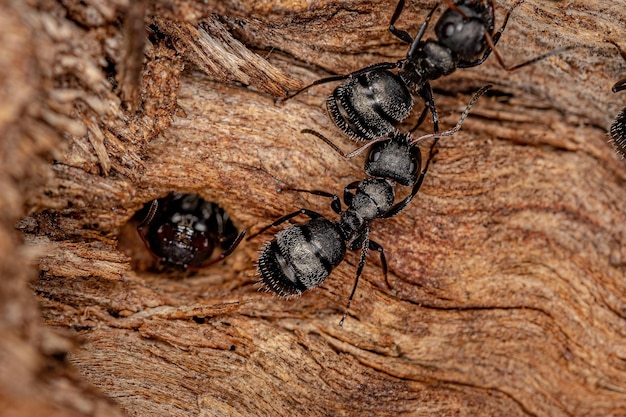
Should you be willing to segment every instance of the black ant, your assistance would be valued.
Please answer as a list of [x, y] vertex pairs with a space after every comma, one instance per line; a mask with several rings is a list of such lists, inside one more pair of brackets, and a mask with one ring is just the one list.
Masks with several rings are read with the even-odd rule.
[[[331, 209], [341, 217], [333, 222], [317, 212], [304, 208], [281, 217], [248, 238], [252, 238], [301, 214], [308, 216], [310, 220], [306, 223], [293, 225], [278, 232], [274, 240], [266, 244], [259, 257], [258, 270], [262, 284], [271, 291], [281, 296], [296, 296], [321, 284], [344, 259], [347, 249], [361, 251], [353, 288], [348, 300], [340, 325], [344, 322], [366, 261], [367, 250], [379, 251], [382, 270], [387, 281], [387, 263], [382, 246], [370, 239], [370, 223], [377, 218], [389, 218], [401, 212], [419, 191], [435, 151], [435, 143], [431, 144], [429, 156], [421, 172], [421, 153], [416, 143], [426, 139], [452, 135], [459, 130], [474, 103], [490, 86], [485, 86], [475, 94], [454, 128], [437, 134], [429, 134], [416, 139], [409, 134], [393, 133], [388, 140], [376, 142], [371, 148], [365, 167], [369, 178], [351, 183], [344, 188], [343, 199], [346, 209], [342, 210], [340, 197], [324, 191], [295, 189], [291, 190], [332, 198]], [[394, 183], [406, 186], [413, 185], [409, 195], [395, 204]], [[303, 132], [313, 134], [327, 141], [322, 135], [306, 128]]]
[[[182, 270], [197, 270], [206, 268], [222, 260], [233, 252], [245, 235], [245, 231], [239, 234], [227, 213], [215, 203], [206, 201], [197, 194], [184, 194], [175, 192], [162, 199], [153, 200], [150, 204], [148, 213], [143, 221], [137, 226], [137, 230], [148, 251], [164, 265]], [[216, 243], [220, 245], [224, 250], [217, 259], [207, 262], [213, 253]]]
[[[610, 128], [610, 134], [612, 139], [612, 143], [616, 151], [622, 158], [626, 158], [626, 108], [623, 108], [617, 115]], [[620, 91], [626, 90], [626, 76], [615, 83], [615, 84], [612, 88], [612, 92], [616, 93]], [[622, 58], [626, 61], [626, 52], [615, 42], [611, 40], [604, 40], [614, 45], [618, 50]]]
[[440, 2], [431, 10], [414, 38], [405, 31], [395, 28], [396, 23], [404, 9], [405, 1], [399, 0], [391, 19], [389, 29], [391, 33], [404, 42], [410, 45], [405, 59], [395, 62], [378, 63], [345, 75], [332, 76], [318, 80], [291, 95], [289, 99], [314, 86], [335, 81], [347, 80], [335, 89], [326, 102], [328, 110], [335, 124], [345, 133], [357, 141], [366, 141], [385, 136], [395, 130], [395, 126], [408, 116], [413, 106], [413, 93], [420, 95], [426, 105], [413, 131], [422, 123], [428, 110], [431, 112], [435, 134], [439, 130], [437, 113], [430, 81], [450, 74], [458, 68], [467, 68], [481, 65], [493, 52], [501, 66], [508, 71], [512, 71], [573, 48], [569, 46], [557, 49], [517, 65], [507, 67], [495, 49], [512, 11], [524, 1], [518, 0], [507, 13], [501, 28], [494, 32], [494, 0], [459, 0], [454, 3], [444, 0], [448, 7], [434, 26], [437, 39], [421, 40], [432, 17], [441, 4]]

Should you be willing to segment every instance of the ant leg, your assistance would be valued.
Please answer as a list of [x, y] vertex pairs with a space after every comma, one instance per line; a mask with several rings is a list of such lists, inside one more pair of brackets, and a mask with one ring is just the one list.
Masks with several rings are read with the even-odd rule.
[[220, 211], [216, 206], [215, 211], [216, 227], [219, 238], [222, 243], [225, 238], [224, 234], [225, 232], [225, 224], [228, 219], [228, 214], [224, 212], [224, 214], [220, 213]]
[[626, 77], [618, 81], [612, 88], [612, 92], [615, 93], [620, 92], [618, 91], [626, 90]]
[[621, 48], [614, 40], [610, 39], [604, 39], [604, 42], [610, 43], [615, 46], [618, 50], [625, 62], [626, 60], [626, 51]]
[[442, 132], [438, 132], [431, 134], [424, 135], [410, 141], [410, 145], [416, 145], [417, 143], [430, 138], [434, 138], [436, 143], [440, 137], [446, 136], [450, 136], [454, 134], [459, 131], [464, 121], [467, 117], [472, 107], [481, 96], [494, 85], [489, 84], [484, 86], [475, 93], [466, 107], [456, 125], [452, 128]]
[[389, 27], [389, 31], [395, 36], [401, 40], [406, 43], [411, 44], [413, 41], [412, 37], [406, 31], [397, 29], [395, 28], [395, 24], [402, 12], [404, 7], [404, 0], [399, 0], [395, 10], [390, 21]]
[[411, 133], [418, 129], [419, 127], [424, 121], [429, 110], [429, 106], [425, 106], [417, 121], [415, 125], [409, 132]]
[[411, 45], [411, 49], [413, 49], [413, 43], [419, 43], [425, 32], [434, 12], [436, 11], [440, 4], [441, 3], [436, 4], [434, 8], [430, 11], [417, 34], [415, 40], [406, 31], [397, 29], [395, 26], [395, 24], [402, 12], [404, 7], [404, 0], [399, 0], [395, 10], [390, 21], [389, 31], [395, 36], [401, 40]]
[[343, 75], [339, 75], [333, 76], [328, 77], [317, 80], [292, 94], [286, 97], [283, 102], [291, 99], [312, 87], [330, 82], [339, 81], [352, 78], [371, 71], [397, 68], [399, 64], [397, 63], [380, 63], [371, 65], [351, 73]]
[[433, 124], [433, 130], [435, 135], [437, 135], [439, 131], [439, 127], [438, 123], [439, 121], [437, 112], [434, 101], [433, 92], [430, 83], [426, 82], [425, 84], [419, 92], [420, 97], [422, 97], [432, 116]]
[[518, 69], [526, 66], [531, 65], [547, 58], [561, 53], [570, 50], [580, 47], [580, 45], [569, 45], [569, 46], [558, 48], [524, 62], [508, 67], [504, 63], [495, 50], [494, 49], [494, 54], [498, 59], [499, 63], [505, 71], [514, 71]]
[[379, 252], [381, 264], [381, 268], [382, 268], [386, 284], [389, 289], [393, 289], [392, 288], [388, 280], [388, 268], [386, 258], [384, 252], [384, 250], [382, 246], [376, 242], [375, 242], [371, 240], [369, 242], [369, 249], [372, 250]]
[[292, 188], [287, 188], [287, 190], [299, 192], [306, 193], [314, 195], [332, 198], [331, 207], [337, 214], [341, 213], [341, 202], [338, 196], [334, 194], [319, 190], [308, 190]]
[[[149, 249], [151, 253], [150, 246], [143, 231], [143, 229], [151, 223], [158, 209], [159, 204], [158, 200], [154, 199], [151, 203], [149, 210], [146, 216], [142, 221], [137, 227], [138, 234], [139, 234], [145, 246]], [[155, 255], [155, 257], [159, 257]]]
[[221, 253], [219, 257], [212, 261], [202, 265], [198, 267], [188, 267], [187, 270], [198, 270], [205, 269], [221, 261], [230, 255], [236, 249], [243, 239], [246, 233], [245, 231], [242, 231], [228, 249], [222, 253]]
[[320, 79], [319, 79], [288, 96], [283, 100], [283, 102], [293, 98], [296, 96], [312, 87], [323, 84], [336, 81], [340, 81], [348, 78], [350, 74], [346, 75], [342, 75], [332, 76]]
[[344, 199], [344, 203], [349, 207], [352, 203], [353, 194], [349, 191], [356, 189], [360, 183], [360, 181], [355, 181], [347, 185], [344, 189], [344, 193], [343, 197]]
[[383, 137], [375, 139], [369, 141], [365, 144], [358, 148], [348, 153], [346, 153], [343, 151], [335, 144], [332, 141], [321, 134], [320, 133], [310, 129], [304, 129], [300, 132], [303, 133], [310, 134], [315, 136], [322, 140], [328, 145], [336, 152], [346, 159], [350, 159], [358, 155], [371, 146], [376, 143], [382, 141], [389, 139], [388, 137]]
[[[523, 0], [519, 0], [510, 8], [505, 16], [503, 23], [499, 30], [494, 34], [493, 38], [494, 46], [498, 42], [500, 38], [508, 23], [510, 16], [515, 9], [525, 1]], [[491, 1], [492, 7], [491, 5], [493, 11], [494, 8], [493, 1]], [[490, 34], [488, 38], [491, 38]]]
[[366, 143], [360, 147], [350, 152], [350, 153], [346, 154], [346, 158], [352, 158], [362, 153], [362, 152], [376, 143], [388, 140], [392, 138], [393, 134], [394, 133], [391, 133], [387, 136], [382, 136], [378, 138], [370, 140]]
[[299, 192], [312, 194], [314, 195], [326, 197], [333, 198], [333, 200], [339, 200], [339, 197], [334, 194], [325, 191], [317, 190], [310, 190], [291, 188], [286, 188], [286, 190], [294, 191]]
[[[413, 39], [413, 42], [409, 42], [411, 45], [406, 55], [408, 58], [412, 58], [422, 42], [422, 38], [428, 27], [428, 23], [430, 23], [430, 20], [433, 16], [441, 3], [437, 3], [432, 9], [420, 27], [420, 29], [415, 36], [415, 39]], [[388, 29], [391, 30], [391, 25]]]
[[[410, 43], [410, 47], [407, 53], [407, 57], [413, 57], [421, 42], [421, 40], [424, 34], [433, 15], [440, 5], [439, 1], [429, 13], [420, 28], [415, 38], [412, 41], [410, 35], [406, 32], [397, 30], [393, 25], [399, 16], [402, 10], [397, 8], [393, 16], [391, 21], [389, 30], [395, 35], [406, 42]], [[407, 36], [404, 38], [400, 36], [406, 35]], [[401, 4], [405, 2], [401, 0]]]
[[369, 246], [369, 234], [370, 230], [367, 226], [360, 237], [362, 239], [361, 248], [361, 253], [357, 269], [356, 276], [353, 288], [349, 297], [342, 317], [338, 325], [342, 327], [349, 310], [351, 303], [356, 291], [358, 284], [359, 279], [361, 275], [365, 265], [367, 253]]
[[[612, 88], [612, 92], [615, 93], [620, 92], [618, 91], [626, 90], [626, 78], [621, 78]], [[622, 58], [626, 61], [626, 51], [621, 48], [616, 42], [610, 39], [604, 39], [604, 42], [606, 42], [610, 43], [616, 47]]]
[[301, 209], [294, 212], [283, 216], [278, 219], [269, 225], [261, 229], [257, 232], [247, 237], [247, 241], [263, 233], [273, 227], [281, 224], [301, 214], [308, 216], [310, 219], [314, 219], [322, 216], [322, 215], [313, 211], [306, 209]]
[[451, 129], [441, 132], [425, 135], [411, 141], [411, 145], [415, 145], [420, 141], [430, 138], [434, 138], [435, 140], [431, 146], [428, 159], [424, 168], [421, 172], [413, 187], [410, 195], [392, 207], [384, 214], [379, 217], [384, 218], [393, 217], [403, 210], [410, 202], [418, 192], [423, 182], [424, 177], [428, 169], [430, 163], [436, 152], [435, 146], [439, 138], [443, 136], [450, 136], [457, 132], [461, 127], [464, 121], [467, 117], [472, 107], [481, 96], [493, 86], [491, 85], [486, 85], [477, 91], [472, 97], [465, 109], [456, 125]]
[[154, 218], [155, 215], [159, 205], [158, 200], [154, 199], [151, 203], [148, 213], [144, 219], [137, 227], [137, 228], [141, 235], [141, 233], [144, 227], [150, 224]]
[[343, 151], [334, 143], [329, 139], [324, 136], [320, 133], [316, 131], [309, 129], [302, 129], [301, 133], [314, 135], [315, 136], [323, 141], [328, 145], [336, 152], [345, 158], [349, 158], [348, 154], [347, 154]]
[[159, 205], [158, 200], [154, 199], [151, 203], [148, 213], [142, 222], [137, 226], [137, 230], [139, 235], [143, 242], [145, 247], [152, 256], [157, 259], [162, 259], [162, 257], [153, 252], [151, 248], [150, 244], [146, 238], [146, 236], [142, 230], [151, 223], [155, 215]]

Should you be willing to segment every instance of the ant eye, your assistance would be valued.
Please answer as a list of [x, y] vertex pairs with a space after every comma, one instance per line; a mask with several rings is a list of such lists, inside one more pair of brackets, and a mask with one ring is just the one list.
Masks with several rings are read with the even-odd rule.
[[[457, 30], [455, 30], [455, 25], [452, 23], [448, 23], [444, 25], [443, 30], [443, 35], [446, 37], [450, 37], [454, 35]], [[459, 28], [459, 32], [460, 30], [462, 28]]]
[[379, 162], [388, 145], [387, 141], [379, 141], [381, 142], [374, 143], [371, 147], [370, 151], [368, 155], [368, 162], [373, 163]]

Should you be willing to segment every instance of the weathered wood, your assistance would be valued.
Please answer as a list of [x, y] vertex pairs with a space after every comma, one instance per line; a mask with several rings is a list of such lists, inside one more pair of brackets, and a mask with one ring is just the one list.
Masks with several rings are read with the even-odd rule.
[[[8, 371], [0, 377], [0, 407], [17, 415], [55, 410], [61, 415], [201, 416], [224, 415], [454, 415], [616, 416], [626, 414], [626, 290], [626, 167], [607, 143], [606, 128], [625, 100], [609, 91], [625, 66], [604, 37], [626, 40], [624, 2], [526, 2], [515, 11], [498, 48], [507, 63], [519, 62], [559, 46], [576, 43], [587, 46], [513, 73], [504, 72], [493, 60], [433, 83], [444, 127], [453, 126], [474, 90], [491, 81], [497, 94], [481, 98], [459, 134], [443, 140], [418, 198], [396, 218], [374, 222], [372, 237], [384, 247], [389, 261], [391, 289], [386, 286], [376, 256], [370, 256], [344, 328], [337, 326], [354, 279], [358, 254], [352, 253], [321, 287], [296, 299], [284, 300], [258, 290], [254, 261], [271, 232], [244, 242], [226, 262], [194, 274], [149, 273], [141, 265], [146, 252], [133, 230], [132, 217], [144, 204], [173, 190], [198, 193], [226, 208], [241, 228], [253, 232], [287, 212], [307, 207], [335, 218], [326, 199], [277, 189], [295, 187], [342, 193], [344, 186], [363, 177], [363, 156], [347, 161], [301, 128], [317, 129], [347, 151], [357, 146], [340, 135], [325, 113], [324, 101], [335, 85], [323, 85], [282, 104], [275, 100], [287, 91], [331, 73], [345, 73], [375, 62], [401, 59], [407, 49], [386, 30], [396, 0], [345, 2], [236, 1], [150, 2], [145, 17], [147, 39], [138, 96], [129, 51], [142, 43], [125, 41], [123, 33], [138, 33], [137, 26], [124, 21], [128, 7], [125, 1], [11, 3], [0, 7], [0, 39], [7, 65], [0, 66], [1, 81], [13, 99], [0, 104], [1, 159], [0, 248], [2, 327], [0, 365]], [[414, 34], [433, 2], [410, 2], [398, 25]], [[20, 246], [12, 229], [17, 221], [26, 243]], [[497, 1], [498, 23], [511, 3]], [[39, 257], [39, 274], [25, 265]]]

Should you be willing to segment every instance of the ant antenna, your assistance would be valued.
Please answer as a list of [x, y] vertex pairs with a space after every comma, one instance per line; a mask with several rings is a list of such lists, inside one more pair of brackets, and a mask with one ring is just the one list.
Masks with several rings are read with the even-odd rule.
[[[615, 93], [620, 92], [618, 91], [626, 90], [626, 78], [623, 78], [617, 82], [612, 88], [612, 92]], [[626, 51], [621, 48], [614, 40], [610, 39], [604, 39], [604, 42], [610, 43], [615, 46], [620, 54], [624, 61], [626, 61]]]
[[314, 135], [329, 145], [332, 149], [343, 157], [349, 159], [354, 157], [362, 153], [362, 152], [376, 143], [387, 140], [392, 136], [383, 136], [369, 141], [365, 144], [358, 148], [348, 153], [346, 153], [330, 140], [320, 133], [311, 129], [306, 128], [306, 129], [301, 130], [301, 133]]
[[440, 137], [449, 136], [453, 135], [460, 130], [462, 125], [464, 121], [467, 117], [472, 107], [480, 97], [493, 87], [492, 83], [484, 86], [475, 93], [472, 97], [461, 116], [456, 125], [452, 128], [445, 131], [424, 135], [412, 140], [409, 144], [414, 145], [422, 141], [427, 139], [434, 138], [436, 143]]
[[221, 261], [230, 255], [238, 246], [246, 235], [246, 231], [244, 229], [238, 236], [235, 240], [226, 251], [222, 252], [217, 258], [207, 263], [197, 267], [189, 266], [186, 269], [194, 271], [205, 269]]

